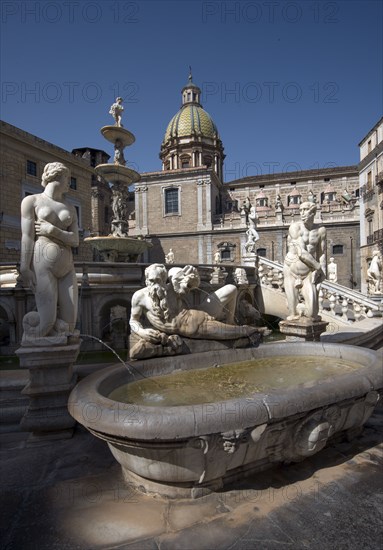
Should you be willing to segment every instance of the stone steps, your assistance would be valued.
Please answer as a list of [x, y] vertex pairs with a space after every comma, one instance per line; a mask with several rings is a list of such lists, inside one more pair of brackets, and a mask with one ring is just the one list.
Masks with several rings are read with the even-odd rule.
[[29, 375], [27, 370], [6, 370], [1, 372], [0, 389], [0, 433], [21, 432], [20, 421], [28, 406], [29, 398], [21, 394], [21, 392], [29, 380]]

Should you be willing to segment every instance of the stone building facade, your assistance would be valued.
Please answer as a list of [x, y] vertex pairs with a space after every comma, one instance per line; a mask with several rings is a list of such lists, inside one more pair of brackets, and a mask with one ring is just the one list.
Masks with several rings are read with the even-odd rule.
[[361, 285], [363, 293], [367, 293], [368, 289], [367, 278], [367, 270], [371, 261], [374, 251], [378, 249], [383, 256], [383, 117], [378, 122], [359, 143], [360, 153], [359, 174], [361, 202], [360, 229], [361, 250], [360, 248], [362, 277]]
[[[245, 247], [249, 204], [256, 206], [258, 239], [255, 250], [260, 255], [282, 263], [286, 249], [287, 234], [290, 223], [299, 218], [299, 204], [307, 200], [317, 203], [316, 221], [327, 228], [326, 263], [333, 256], [338, 267], [338, 283], [351, 288], [360, 288], [360, 262], [359, 179], [357, 165], [247, 177], [223, 183], [224, 148], [216, 125], [200, 103], [200, 89], [192, 82], [191, 74], [188, 82], [181, 92], [182, 100], [181, 109], [169, 120], [160, 149], [162, 171], [141, 174], [141, 180], [129, 195], [129, 235], [151, 239], [154, 246], [141, 257], [142, 262], [164, 262], [170, 247], [175, 254], [175, 263], [213, 264], [218, 261], [223, 265], [243, 264], [246, 260]], [[20, 203], [26, 192], [41, 192], [40, 178], [43, 167], [49, 161], [58, 160], [67, 164], [76, 180], [76, 189], [70, 189], [69, 198], [78, 209], [82, 236], [110, 234], [111, 194], [109, 185], [95, 175], [94, 166], [108, 161], [109, 157], [105, 152], [89, 148], [75, 149], [70, 153], [4, 122], [1, 127], [3, 166], [1, 192], [2, 210], [0, 250], [4, 261], [18, 261], [20, 242]], [[75, 259], [86, 261], [99, 259], [87, 244], [81, 242]], [[377, 222], [376, 230], [381, 228], [381, 222]]]
[[242, 264], [246, 258], [245, 248], [247, 224], [246, 202], [256, 207], [258, 218], [257, 230], [260, 238], [256, 245], [258, 254], [283, 263], [288, 229], [291, 221], [299, 219], [299, 203], [309, 200], [316, 203], [318, 208], [316, 221], [327, 228], [327, 259], [334, 257], [338, 267], [338, 282], [351, 288], [358, 288], [360, 284], [359, 237], [359, 182], [357, 166], [350, 166], [274, 174], [269, 176], [252, 176], [224, 183], [222, 179], [223, 147], [216, 125], [200, 104], [200, 90], [189, 77], [189, 83], [181, 90], [182, 106], [167, 126], [161, 147], [162, 171], [142, 174], [142, 178], [135, 191], [135, 227], [131, 234], [149, 237], [155, 246], [147, 253], [146, 261], [163, 262], [169, 249], [175, 253], [175, 263], [213, 264], [217, 256], [222, 264]]
[[95, 174], [92, 162], [92, 154], [96, 163], [103, 159], [105, 163], [110, 156], [102, 151], [90, 149], [76, 150], [72, 153], [11, 125], [1, 121], [0, 132], [1, 177], [0, 186], [0, 253], [1, 261], [18, 263], [20, 256], [21, 237], [20, 214], [20, 203], [27, 194], [42, 193], [41, 177], [45, 165], [50, 162], [62, 162], [69, 168], [71, 176], [70, 187], [67, 198], [75, 207], [77, 212], [80, 231], [80, 245], [74, 252], [76, 261], [88, 261], [92, 259], [92, 252], [89, 246], [83, 243], [83, 238], [91, 233], [103, 233], [110, 223], [111, 212], [104, 211], [104, 204], [110, 204], [108, 197], [109, 187], [105, 182], [100, 181]]

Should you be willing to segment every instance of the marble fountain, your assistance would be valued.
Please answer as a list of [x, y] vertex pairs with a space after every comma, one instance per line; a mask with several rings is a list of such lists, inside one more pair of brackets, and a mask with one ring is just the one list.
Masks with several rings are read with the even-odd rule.
[[[276, 464], [301, 460], [319, 451], [335, 436], [355, 436], [371, 414], [383, 389], [382, 369], [378, 355], [372, 350], [337, 344], [324, 344], [317, 340], [325, 327], [318, 314], [318, 288], [323, 278], [325, 230], [314, 226], [315, 204], [301, 204], [301, 220], [290, 225], [284, 279], [289, 315], [280, 326], [288, 340], [274, 344], [259, 344], [266, 327], [236, 323], [239, 295], [236, 285], [227, 284], [208, 294], [201, 289], [198, 267], [190, 266], [166, 268], [163, 264], [151, 264], [145, 271], [145, 287], [134, 293], [131, 302], [130, 335], [130, 360], [92, 374], [77, 384], [72, 370], [81, 346], [77, 327], [78, 289], [71, 248], [77, 246], [79, 240], [76, 210], [64, 197], [69, 187], [69, 170], [60, 163], [50, 163], [45, 166], [42, 181], [44, 192], [24, 198], [21, 206], [22, 236], [20, 271], [24, 284], [34, 292], [37, 310], [26, 314], [23, 320], [24, 335], [18, 353], [21, 366], [29, 369], [29, 383], [23, 391], [31, 401], [22, 421], [35, 443], [70, 437], [76, 420], [107, 444], [121, 466], [126, 480], [143, 490], [171, 497], [197, 497]], [[125, 166], [123, 149], [135, 139], [121, 124], [121, 98], [110, 108], [117, 124], [102, 128], [104, 136], [115, 144], [115, 164], [96, 167], [112, 186], [114, 216], [111, 236], [90, 239], [90, 244], [105, 252], [105, 260], [118, 260], [120, 254], [137, 254], [131, 248], [125, 209], [126, 188], [140, 177]], [[43, 254], [48, 247], [58, 251], [53, 255]]]
[[[167, 274], [165, 266], [155, 264], [146, 270], [146, 287], [133, 296], [131, 326], [133, 337], [130, 348], [136, 351], [136, 360], [126, 364], [119, 364], [90, 375], [76, 386], [70, 395], [69, 408], [71, 415], [97, 437], [106, 441], [112, 453], [121, 466], [126, 481], [145, 491], [173, 498], [198, 497], [277, 464], [300, 461], [318, 452], [334, 437], [352, 437], [358, 434], [376, 406], [383, 386], [383, 376], [380, 362], [375, 351], [352, 346], [300, 341], [258, 345], [263, 329], [229, 324], [223, 320], [217, 308], [213, 321], [211, 303], [221, 305], [227, 320], [236, 290], [234, 285], [227, 285], [201, 302], [198, 310], [186, 309], [174, 300], [180, 298], [180, 288], [190, 289], [190, 282], [199, 286], [195, 267], [173, 268]], [[166, 301], [173, 313], [170, 320], [154, 316], [147, 296], [161, 295], [161, 288], [167, 288]], [[149, 318], [151, 328], [144, 328]]]
[[136, 262], [142, 253], [153, 245], [146, 240], [128, 236], [129, 226], [127, 208], [127, 195], [129, 187], [140, 180], [140, 173], [127, 167], [123, 149], [135, 143], [135, 136], [122, 125], [123, 100], [119, 96], [109, 110], [115, 120], [115, 124], [102, 127], [101, 132], [104, 138], [114, 144], [114, 163], [98, 164], [95, 169], [98, 174], [110, 184], [112, 192], [112, 204], [113, 216], [110, 235], [89, 237], [84, 240], [99, 252], [104, 262]]

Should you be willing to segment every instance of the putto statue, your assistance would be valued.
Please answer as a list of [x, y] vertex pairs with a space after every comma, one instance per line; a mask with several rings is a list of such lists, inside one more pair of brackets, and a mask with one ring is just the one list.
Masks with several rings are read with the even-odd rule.
[[208, 295], [198, 306], [190, 307], [187, 300], [188, 293], [193, 289], [198, 288], [200, 281], [198, 270], [192, 266], [186, 266], [182, 268], [171, 268], [168, 273], [164, 264], [151, 264], [145, 271], [145, 278], [146, 287], [134, 293], [132, 299], [130, 324], [132, 336], [131, 340], [130, 357], [134, 359], [166, 355], [173, 355], [181, 352], [182, 344], [182, 337], [194, 339], [217, 340], [231, 340], [246, 337], [250, 338], [255, 333], [263, 333], [267, 330], [263, 327], [239, 326], [233, 324], [237, 297], [237, 288], [233, 285], [227, 285]]
[[111, 107], [109, 112], [113, 117], [115, 121], [115, 125], [119, 127], [123, 127], [122, 122], [121, 124], [122, 114], [125, 108], [122, 106], [123, 98], [121, 97], [117, 97], [115, 103], [113, 103]]
[[[310, 202], [305, 202], [300, 205], [300, 214], [301, 220], [290, 225], [287, 242], [288, 250], [284, 263], [284, 283], [289, 313], [287, 320], [294, 320], [305, 317], [313, 321], [320, 321], [318, 298], [319, 290], [318, 286], [325, 278], [325, 245], [326, 231], [324, 227], [313, 226], [317, 205]], [[305, 303], [300, 305], [300, 293]]]
[[369, 284], [369, 292], [372, 294], [380, 294], [381, 292], [380, 285], [381, 287], [382, 267], [382, 258], [379, 250], [374, 250], [370, 265], [367, 271], [367, 275]]
[[65, 344], [68, 336], [74, 333], [77, 316], [78, 293], [76, 275], [74, 267], [71, 247], [77, 247], [79, 243], [77, 215], [74, 206], [64, 200], [64, 195], [69, 189], [69, 171], [66, 166], [58, 162], [46, 164], [42, 177], [43, 193], [26, 196], [21, 203], [21, 255], [20, 270], [24, 287], [30, 287], [35, 296], [37, 312], [29, 312], [24, 316], [22, 346], [35, 346]]

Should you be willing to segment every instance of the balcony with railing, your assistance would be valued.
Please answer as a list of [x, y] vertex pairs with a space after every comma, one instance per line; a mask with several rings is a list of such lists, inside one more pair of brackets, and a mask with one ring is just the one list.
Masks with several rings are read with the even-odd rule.
[[375, 190], [371, 187], [371, 184], [367, 185], [363, 185], [361, 188], [360, 186], [360, 196], [364, 202], [367, 202], [371, 200], [375, 194]]

